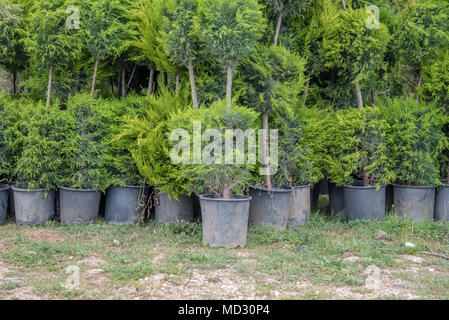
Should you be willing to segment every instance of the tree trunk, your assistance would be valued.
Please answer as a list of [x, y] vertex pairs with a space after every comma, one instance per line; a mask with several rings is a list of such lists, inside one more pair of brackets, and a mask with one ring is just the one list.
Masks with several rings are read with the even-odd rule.
[[226, 91], [227, 107], [227, 111], [230, 111], [232, 103], [232, 87], [233, 75], [233, 71], [232, 67], [228, 66], [227, 69], [227, 82]]
[[188, 66], [190, 82], [192, 98], [193, 104], [196, 109], [199, 109], [197, 97], [196, 87], [195, 86], [194, 69], [192, 60], [190, 59], [188, 62]]
[[358, 106], [361, 108], [363, 108], [363, 101], [362, 94], [359, 82], [356, 82], [355, 86], [356, 90]]
[[53, 66], [50, 66], [49, 73], [48, 83], [47, 96], [46, 106], [48, 107], [50, 103], [51, 97], [52, 78], [53, 70]]
[[280, 12], [278, 18], [275, 33], [273, 43], [275, 48], [276, 46], [277, 48], [278, 40], [282, 23], [282, 18], [283, 20], [284, 13]]
[[303, 94], [303, 99], [302, 106], [304, 107], [306, 103], [308, 95], [308, 93], [310, 85], [310, 79], [311, 75], [310, 72], [309, 72], [306, 84], [305, 86], [305, 90]]
[[136, 71], [136, 67], [138, 66], [134, 65], [130, 77], [126, 86], [127, 91], [129, 91], [130, 86], [132, 82], [132, 80], [134, 76]]
[[95, 86], [97, 75], [97, 74], [99, 59], [97, 54], [95, 62], [93, 78], [92, 79], [91, 94], [91, 98], [94, 98]]
[[153, 88], [154, 74], [154, 69], [152, 68], [151, 67], [150, 71], [148, 87], [148, 95], [151, 96], [153, 92]]
[[342, 5], [344, 10], [346, 10], [346, 5], [345, 0], [342, 0]]
[[114, 91], [114, 84], [113, 79], [111, 76], [110, 79], [111, 93], [115, 92]]
[[362, 172], [363, 186], [369, 186], [369, 178], [367, 173], [366, 170], [363, 170]]
[[371, 93], [371, 97], [373, 105], [376, 105], [377, 104], [376, 95], [376, 89], [373, 89]]
[[421, 75], [419, 75], [418, 86], [417, 85], [416, 96], [416, 102], [419, 102], [419, 94], [418, 89], [421, 88], [422, 84], [422, 79]]
[[270, 170], [270, 165], [269, 148], [268, 119], [268, 115], [267, 113], [263, 113], [263, 143], [264, 165], [265, 169], [264, 176], [264, 181], [265, 187], [267, 190], [271, 190], [272, 188]]
[[121, 96], [123, 99], [126, 98], [126, 68], [122, 65], [121, 83]]
[[16, 87], [17, 73], [15, 72], [13, 72], [13, 94], [16, 94], [17, 92]]
[[223, 195], [222, 195], [224, 199], [232, 199], [232, 191], [230, 187], [229, 177], [225, 177], [223, 184]]
[[175, 86], [176, 91], [180, 90], [179, 89], [180, 82], [180, 78], [179, 73], [176, 73], [176, 77]]

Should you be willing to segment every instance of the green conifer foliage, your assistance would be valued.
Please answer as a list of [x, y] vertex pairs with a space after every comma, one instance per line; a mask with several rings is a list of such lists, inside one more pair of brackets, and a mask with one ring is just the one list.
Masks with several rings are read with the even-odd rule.
[[53, 69], [59, 65], [64, 65], [68, 64], [79, 56], [82, 45], [82, 39], [79, 30], [67, 28], [66, 21], [68, 15], [65, 10], [70, 3], [63, 0], [42, 0], [34, 4], [29, 29], [29, 35], [26, 42], [28, 50], [33, 61], [42, 67], [48, 70], [49, 74], [48, 78], [47, 101], [47, 107], [50, 103], [52, 85]]
[[232, 80], [234, 70], [241, 60], [253, 51], [256, 45], [258, 40], [262, 37], [266, 22], [262, 14], [261, 9], [256, 0], [201, 0], [195, 26], [197, 33], [207, 53], [218, 58], [219, 63], [227, 70], [227, 84], [226, 89], [227, 105], [230, 109], [232, 97]]

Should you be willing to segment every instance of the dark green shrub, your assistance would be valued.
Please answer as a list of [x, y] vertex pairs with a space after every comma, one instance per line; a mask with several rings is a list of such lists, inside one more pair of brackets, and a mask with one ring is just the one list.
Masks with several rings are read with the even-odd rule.
[[18, 188], [35, 189], [45, 189], [46, 192], [56, 188], [58, 184], [61, 180], [65, 165], [66, 143], [71, 140], [74, 126], [73, 120], [66, 111], [60, 110], [59, 106], [53, 104], [46, 107], [40, 103], [28, 103], [26, 111], [19, 123], [16, 134], [22, 146], [22, 151], [17, 163], [15, 171]]
[[14, 170], [17, 163], [17, 158], [21, 153], [22, 149], [20, 141], [18, 138], [19, 131], [18, 130], [19, 122], [23, 114], [24, 108], [29, 101], [20, 97], [14, 96], [0, 95], [0, 182], [5, 183], [13, 181], [14, 177]]
[[84, 189], [92, 189], [104, 191], [109, 185], [109, 178], [105, 169], [105, 138], [108, 134], [108, 129], [107, 120], [101, 111], [99, 104], [101, 100], [95, 100], [86, 95], [79, 94], [69, 98], [67, 112], [75, 124], [73, 128], [71, 136], [66, 140], [65, 155], [66, 167], [65, 165], [63, 184], [68, 187]]
[[[248, 129], [254, 129], [257, 113], [246, 108], [234, 106], [227, 112], [226, 103], [224, 100], [213, 103], [209, 108], [193, 109], [178, 112], [168, 122], [169, 131], [167, 137], [175, 130], [179, 129], [187, 131], [190, 137], [194, 137], [193, 126], [194, 121], [200, 122], [203, 135], [201, 142], [201, 162], [197, 164], [194, 160], [195, 154], [192, 138], [187, 143], [190, 152], [187, 156], [188, 164], [179, 164], [184, 176], [188, 177], [189, 191], [201, 194], [214, 194], [218, 197], [231, 198], [231, 192], [240, 193], [249, 180], [251, 167], [248, 163], [248, 144], [244, 141], [243, 151], [238, 149], [231, 131], [226, 132], [227, 129], [241, 129], [243, 133]], [[225, 153], [227, 134], [232, 142], [232, 153]], [[207, 129], [214, 129], [218, 130], [208, 139], [204, 139]], [[171, 148], [180, 145], [178, 141], [171, 143]], [[241, 161], [237, 161], [239, 155], [243, 156]], [[228, 155], [230, 161], [227, 161], [226, 155]]]
[[128, 122], [132, 119], [145, 114], [145, 111], [150, 103], [150, 98], [146, 96], [129, 95], [125, 100], [100, 100], [99, 105], [107, 125], [107, 134], [105, 137], [105, 143], [104, 162], [110, 184], [114, 186], [135, 185], [141, 185], [144, 179], [140, 174], [136, 163], [130, 151], [130, 147], [135, 141], [132, 136], [120, 135]]
[[383, 117], [389, 124], [389, 128], [387, 134], [387, 145], [390, 152], [390, 157], [395, 175], [396, 182], [408, 185], [437, 185], [441, 184], [439, 180], [439, 170], [438, 157], [448, 145], [448, 141], [442, 130], [443, 126], [448, 123], [448, 118], [437, 108], [432, 104], [418, 103], [413, 99], [390, 99], [381, 101], [379, 105], [382, 111]]
[[160, 192], [165, 192], [174, 197], [188, 193], [188, 180], [178, 166], [171, 163], [169, 146], [167, 120], [175, 113], [187, 109], [189, 104], [189, 94], [185, 87], [175, 92], [171, 92], [163, 87], [159, 93], [151, 97], [144, 116], [132, 119], [130, 118], [125, 121], [123, 129], [116, 139], [128, 142], [128, 149], [137, 165], [140, 175], [144, 177], [147, 183], [154, 186], [157, 186]]
[[389, 184], [394, 178], [394, 174], [391, 168], [391, 162], [388, 151], [386, 134], [388, 130], [388, 124], [382, 117], [380, 109], [376, 107], [366, 107], [364, 108], [343, 109], [332, 112], [332, 116], [328, 118], [331, 124], [326, 132], [326, 138], [330, 146], [330, 156], [327, 162], [327, 171], [329, 179], [338, 185], [352, 184], [356, 180], [363, 181], [363, 186], [375, 186], [380, 187], [381, 184]]
[[310, 143], [307, 139], [304, 131], [305, 126], [297, 114], [292, 116], [277, 116], [273, 121], [273, 128], [278, 129], [278, 168], [277, 173], [273, 176], [277, 183], [293, 186], [313, 184], [320, 179], [320, 173], [316, 165], [315, 155], [312, 147]]

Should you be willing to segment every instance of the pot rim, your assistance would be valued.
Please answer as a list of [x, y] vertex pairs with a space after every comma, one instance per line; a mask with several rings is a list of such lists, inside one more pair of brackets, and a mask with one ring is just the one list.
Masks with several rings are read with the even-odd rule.
[[247, 196], [233, 195], [233, 198], [231, 199], [215, 198], [215, 195], [211, 194], [206, 194], [202, 195], [199, 195], [200, 200], [212, 201], [225, 202], [244, 202], [251, 201], [252, 199], [252, 197]]
[[[250, 183], [248, 184], [250, 188], [257, 191], [260, 191], [272, 193], [291, 193], [293, 189], [293, 187], [291, 187], [283, 185], [277, 185], [278, 186], [278, 188], [274, 188], [270, 190], [267, 189], [263, 187], [257, 187], [256, 188], [255, 183]], [[277, 184], [273, 184], [274, 185], [276, 185]]]
[[435, 189], [438, 187], [434, 186], [414, 186], [408, 185], [396, 184], [392, 183], [391, 185], [394, 187], [404, 188], [419, 189]]
[[[45, 192], [45, 190], [44, 188], [34, 189], [27, 189], [17, 188], [13, 186], [11, 186], [12, 190], [16, 192], [28, 193]], [[54, 191], [55, 190], [50, 190], [49, 193]]]
[[[135, 189], [140, 188], [138, 189], [142, 188], [142, 186], [128, 185], [121, 186], [119, 185], [117, 186], [110, 186], [110, 188], [123, 188], [121, 189], [128, 188]], [[149, 189], [152, 187], [145, 185], [144, 189]]]
[[311, 187], [311, 184], [304, 184], [306, 185], [302, 185], [292, 186], [293, 189], [300, 189], [304, 188]]
[[[342, 187], [349, 189], [356, 189], [367, 190], [376, 189], [376, 186], [370, 186], [372, 185], [366, 186], [359, 186], [349, 185], [345, 185]], [[379, 190], [383, 189], [387, 186], [385, 185], [380, 185], [380, 189]]]
[[10, 185], [8, 184], [6, 184], [0, 183], [0, 191], [6, 191], [10, 189]]
[[93, 189], [84, 189], [72, 188], [60, 186], [58, 188], [61, 190], [76, 192], [93, 192], [97, 193], [97, 192], [101, 193], [101, 191]]

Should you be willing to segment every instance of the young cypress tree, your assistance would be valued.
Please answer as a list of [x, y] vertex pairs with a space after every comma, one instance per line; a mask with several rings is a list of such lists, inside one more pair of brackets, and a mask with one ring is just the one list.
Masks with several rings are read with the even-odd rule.
[[[400, 56], [401, 63], [410, 67], [411, 73], [415, 76], [416, 82], [416, 92], [422, 87], [422, 69], [424, 65], [432, 63], [439, 49], [449, 46], [449, 8], [448, 3], [436, 0], [426, 1], [420, 1], [413, 4], [403, 12], [401, 26], [397, 31], [398, 37], [395, 43]], [[418, 102], [419, 97], [417, 93], [416, 98]]]
[[189, 72], [189, 77], [193, 104], [196, 109], [199, 108], [195, 83], [194, 69], [196, 64], [200, 63], [201, 59], [201, 45], [197, 35], [194, 29], [194, 24], [195, 18], [198, 12], [198, 0], [172, 0], [166, 2], [162, 10], [163, 14], [163, 43], [167, 53], [180, 66], [187, 67]]
[[245, 77], [247, 85], [247, 89], [244, 96], [245, 103], [249, 108], [254, 108], [262, 114], [264, 149], [264, 167], [265, 165], [264, 180], [265, 188], [270, 190], [272, 188], [270, 167], [270, 156], [268, 146], [268, 137], [269, 121], [270, 115], [274, 112], [280, 114], [284, 117], [293, 117], [294, 111], [294, 107], [297, 103], [299, 94], [303, 91], [304, 85], [304, 63], [301, 58], [283, 47], [265, 46], [260, 45], [255, 48], [254, 54], [250, 55], [243, 61], [241, 69]]
[[199, 15], [195, 25], [199, 36], [208, 53], [214, 56], [218, 57], [218, 61], [227, 69], [227, 85], [226, 90], [227, 108], [231, 108], [232, 92], [232, 82], [233, 72], [239, 61], [253, 51], [258, 41], [261, 37], [266, 24], [260, 8], [256, 0], [201, 0], [199, 8]]
[[68, 64], [79, 56], [82, 45], [82, 41], [79, 30], [67, 28], [66, 23], [67, 16], [66, 11], [66, 7], [70, 4], [62, 0], [43, 0], [33, 5], [29, 34], [26, 40], [28, 50], [33, 61], [42, 67], [49, 70], [46, 105], [50, 105], [53, 71], [56, 65], [61, 65]]
[[21, 40], [25, 35], [22, 16], [23, 8], [19, 5], [10, 3], [9, 1], [4, 0], [0, 0], [0, 66], [1, 66], [13, 75], [13, 93], [16, 94], [16, 85], [17, 73], [25, 66], [26, 57]]
[[[162, 22], [161, 9], [163, 5], [163, 1], [157, 0], [145, 0], [136, 7], [128, 11], [128, 15], [130, 19], [130, 24], [132, 31], [132, 35], [129, 41], [129, 45], [133, 51], [133, 55], [130, 60], [142, 65], [146, 65], [150, 70], [147, 92], [151, 96], [154, 90], [153, 86], [155, 70], [166, 72], [175, 73], [178, 79], [178, 67], [168, 57], [162, 43], [161, 35]], [[179, 83], [177, 81], [177, 89]]]
[[311, 6], [311, 0], [264, 0], [265, 5], [273, 11], [277, 15], [277, 19], [274, 37], [273, 38], [273, 44], [275, 47], [277, 46], [282, 24], [284, 18], [289, 16], [296, 17], [300, 15], [303, 11]]
[[82, 18], [83, 28], [85, 31], [85, 45], [94, 62], [94, 69], [91, 86], [91, 95], [92, 99], [94, 96], [99, 62], [103, 60], [107, 57], [112, 57], [117, 54], [121, 46], [122, 41], [126, 38], [127, 33], [127, 29], [120, 19], [124, 14], [124, 7], [120, 0], [83, 0], [81, 12], [83, 14]]

